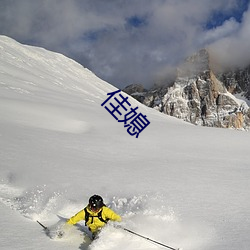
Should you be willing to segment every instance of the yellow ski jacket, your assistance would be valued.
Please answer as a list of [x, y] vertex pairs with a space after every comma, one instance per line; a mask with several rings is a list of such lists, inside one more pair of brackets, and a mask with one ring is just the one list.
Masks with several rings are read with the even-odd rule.
[[[88, 207], [85, 208], [89, 214], [89, 216], [88, 221], [85, 221], [86, 224], [92, 233], [95, 233], [107, 223], [103, 222], [109, 220], [121, 222], [121, 217], [112, 210], [109, 208], [105, 206], [103, 206], [99, 211], [95, 212], [91, 211]], [[67, 224], [69, 224], [73, 225], [80, 221], [81, 220], [85, 220], [85, 210], [83, 209], [73, 216], [67, 221]], [[104, 221], [100, 220], [98, 217], [98, 213], [99, 215], [101, 210], [101, 218], [104, 220]]]

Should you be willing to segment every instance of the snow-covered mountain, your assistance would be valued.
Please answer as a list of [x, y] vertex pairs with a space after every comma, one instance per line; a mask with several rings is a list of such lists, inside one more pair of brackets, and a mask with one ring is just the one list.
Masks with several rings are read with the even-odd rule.
[[155, 108], [161, 112], [181, 119], [194, 124], [213, 127], [244, 129], [248, 130], [250, 126], [250, 109], [247, 103], [250, 103], [248, 99], [250, 87], [249, 69], [230, 71], [222, 73], [216, 71], [213, 67], [208, 50], [203, 49], [188, 58], [177, 70], [177, 76], [173, 84], [165, 86], [155, 87], [149, 91], [145, 90], [141, 90], [137, 88], [133, 90], [134, 86], [129, 86], [123, 90], [128, 93], [146, 105]]
[[98, 78], [91, 72], [70, 59], [58, 54], [39, 48], [22, 45], [8, 37], [0, 36], [0, 201], [1, 221], [0, 248], [5, 250], [22, 249], [45, 249], [134, 250], [138, 249], [151, 250], [164, 248], [146, 240], [109, 225], [102, 231], [99, 238], [92, 244], [84, 234], [84, 222], [68, 230], [62, 239], [49, 239], [35, 220], [41, 221], [52, 229], [59, 220], [58, 215], [68, 218], [84, 207], [88, 201], [89, 196], [96, 193], [102, 195], [106, 204], [122, 216], [123, 226], [145, 236], [175, 248], [180, 247], [186, 250], [210, 250], [214, 249], [227, 250], [248, 250], [250, 245], [249, 234], [250, 203], [249, 198], [250, 193], [249, 148], [250, 134], [242, 131], [216, 129], [195, 126], [158, 112], [141, 104], [124, 93], [120, 93], [148, 119], [150, 123], [140, 134], [138, 138], [131, 136], [122, 122], [118, 122], [101, 104], [107, 99], [109, 93], [118, 89]]

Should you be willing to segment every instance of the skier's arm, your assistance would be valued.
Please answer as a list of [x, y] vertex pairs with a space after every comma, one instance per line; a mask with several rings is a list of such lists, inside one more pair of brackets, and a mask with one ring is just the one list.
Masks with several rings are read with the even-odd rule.
[[86, 211], [82, 210], [80, 211], [69, 219], [67, 222], [67, 224], [73, 225], [80, 221], [80, 220], [84, 220], [85, 216], [85, 212]]
[[106, 207], [105, 208], [105, 216], [106, 218], [111, 220], [114, 221], [120, 222], [122, 220], [121, 216], [117, 214], [112, 210]]

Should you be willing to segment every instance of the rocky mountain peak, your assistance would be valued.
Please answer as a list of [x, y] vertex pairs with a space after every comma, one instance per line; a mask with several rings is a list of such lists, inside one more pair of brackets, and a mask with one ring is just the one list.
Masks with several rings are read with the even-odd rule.
[[207, 50], [206, 49], [202, 49], [193, 55], [189, 57], [178, 67], [177, 72], [177, 77], [193, 77], [197, 75], [207, 74], [205, 73], [210, 70], [210, 65], [209, 54]]
[[247, 129], [250, 127], [250, 111], [249, 107], [245, 101], [237, 98], [233, 94], [237, 92], [248, 93], [246, 89], [250, 84], [250, 77], [249, 71], [243, 70], [239, 72], [229, 72], [217, 74], [212, 70], [210, 56], [208, 50], [203, 49], [189, 57], [178, 67], [176, 79], [171, 86], [167, 86], [155, 87], [148, 91], [144, 89], [140, 91], [132, 92], [125, 91], [141, 102], [148, 106], [156, 109], [168, 115], [174, 116], [197, 125], [228, 128]]

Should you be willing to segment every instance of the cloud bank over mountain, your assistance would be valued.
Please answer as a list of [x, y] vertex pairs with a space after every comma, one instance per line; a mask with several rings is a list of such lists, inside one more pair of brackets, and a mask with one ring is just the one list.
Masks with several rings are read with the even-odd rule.
[[225, 0], [198, 1], [194, 0], [182, 1], [162, 0], [126, 1], [76, 0], [70, 1], [64, 0], [30, 1], [32, 0], [14, 1], [3, 0], [0, 4], [0, 33], [14, 38], [21, 42], [39, 46], [62, 53], [76, 60], [94, 72], [103, 79], [121, 88], [131, 83], [142, 83], [147, 86], [154, 82], [163, 80], [167, 73], [183, 59], [199, 49], [205, 47], [212, 46], [213, 50], [223, 62], [231, 62], [233, 58], [242, 63], [248, 63], [249, 59], [245, 51], [249, 51], [250, 23], [250, 11], [248, 7], [249, 1]]

